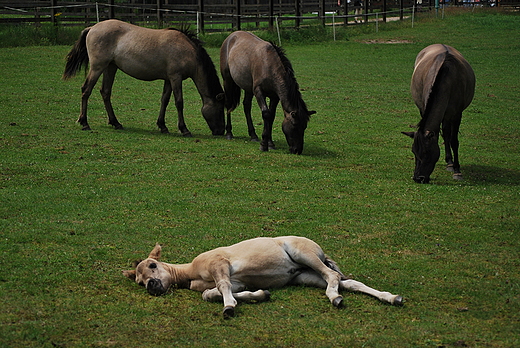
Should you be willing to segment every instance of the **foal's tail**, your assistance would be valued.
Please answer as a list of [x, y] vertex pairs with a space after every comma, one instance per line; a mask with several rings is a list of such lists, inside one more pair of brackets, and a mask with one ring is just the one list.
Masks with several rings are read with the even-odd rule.
[[238, 105], [240, 102], [241, 88], [233, 81], [228, 82], [230, 83], [225, 83], [225, 87], [226, 96], [225, 105], [226, 109], [230, 112], [234, 110]]
[[339, 267], [336, 262], [331, 259], [326, 255], [325, 254], [325, 259], [323, 262], [327, 267], [340, 274], [341, 278], [341, 280], [345, 280], [349, 279], [348, 277], [343, 274], [339, 268]]
[[74, 77], [79, 70], [84, 66], [87, 67], [89, 60], [86, 44], [86, 37], [91, 28], [90, 27], [83, 30], [79, 38], [76, 42], [74, 46], [71, 50], [66, 57], [66, 64], [64, 73], [62, 78], [65, 80]]

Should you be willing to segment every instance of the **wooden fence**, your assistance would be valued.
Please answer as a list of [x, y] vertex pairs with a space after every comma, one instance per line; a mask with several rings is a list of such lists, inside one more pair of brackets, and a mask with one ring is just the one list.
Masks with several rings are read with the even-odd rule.
[[[196, 23], [199, 31], [241, 30], [244, 26], [249, 30], [262, 27], [272, 28], [276, 25], [299, 27], [308, 23], [335, 24], [351, 24], [355, 22], [355, 17], [361, 17], [363, 23], [377, 16], [379, 20], [386, 21], [388, 17], [397, 17], [401, 19], [412, 12], [426, 7], [430, 9], [435, 6], [435, 0], [365, 0], [361, 6], [354, 6], [354, 0], [303, 0], [135, 0], [98, 0], [76, 1], [42, 0], [29, 1], [25, 0], [12, 1], [0, 0], [0, 23], [15, 23], [30, 22], [38, 24], [45, 22], [66, 25], [90, 25], [106, 19], [115, 18], [134, 23], [153, 23], [158, 27]], [[464, 0], [444, 0], [455, 5], [494, 5], [489, 1], [499, 1], [498, 5], [512, 3], [513, 0], [485, 0], [469, 3]], [[354, 16], [355, 8], [361, 9], [363, 14]]]

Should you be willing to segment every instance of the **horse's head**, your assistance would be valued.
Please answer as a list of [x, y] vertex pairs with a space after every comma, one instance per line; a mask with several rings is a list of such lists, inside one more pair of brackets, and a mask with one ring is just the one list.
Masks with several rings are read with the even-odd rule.
[[225, 127], [225, 121], [224, 110], [225, 98], [224, 93], [219, 93], [216, 97], [212, 99], [208, 99], [204, 104], [202, 108], [202, 114], [208, 125], [213, 135], [224, 135]]
[[135, 270], [123, 271], [124, 275], [147, 289], [148, 293], [154, 296], [164, 295], [168, 290], [172, 284], [173, 278], [166, 264], [159, 261], [161, 252], [161, 247], [158, 243], [152, 251], [147, 259], [137, 263]]
[[305, 115], [302, 115], [303, 111], [299, 111], [300, 114], [294, 111], [290, 112], [286, 112], [284, 109], [284, 119], [282, 123], [282, 129], [285, 135], [287, 142], [289, 146], [289, 149], [292, 154], [301, 154], [303, 150], [304, 140], [304, 133], [308, 123], [309, 117], [317, 112], [313, 111], [305, 111]]
[[428, 183], [430, 180], [430, 176], [440, 156], [440, 149], [438, 143], [438, 133], [431, 131], [420, 131], [414, 132], [401, 132], [404, 134], [414, 139], [412, 147], [412, 152], [414, 153], [416, 162], [413, 179], [416, 183]]

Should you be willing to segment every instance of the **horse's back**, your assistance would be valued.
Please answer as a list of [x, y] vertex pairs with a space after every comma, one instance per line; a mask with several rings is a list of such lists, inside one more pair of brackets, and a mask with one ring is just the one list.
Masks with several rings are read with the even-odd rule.
[[424, 112], [434, 90], [434, 86], [438, 84], [437, 92], [451, 98], [451, 102], [454, 107], [456, 113], [462, 112], [471, 102], [474, 93], [475, 83], [475, 75], [470, 65], [458, 50], [450, 46], [439, 44], [434, 44], [423, 49], [417, 56], [412, 77], [411, 88], [412, 95], [415, 102], [419, 109]]

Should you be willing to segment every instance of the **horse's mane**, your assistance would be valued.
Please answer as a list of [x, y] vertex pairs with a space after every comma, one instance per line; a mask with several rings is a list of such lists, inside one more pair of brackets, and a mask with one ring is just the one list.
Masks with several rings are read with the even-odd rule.
[[286, 72], [286, 77], [285, 81], [287, 85], [288, 98], [291, 102], [295, 102], [299, 117], [304, 117], [303, 121], [308, 122], [310, 116], [306, 104], [303, 100], [300, 92], [299, 85], [296, 79], [293, 68], [291, 63], [287, 57], [283, 48], [278, 46], [275, 43], [271, 42], [270, 43], [277, 53], [281, 60]]
[[196, 49], [197, 59], [201, 64], [205, 73], [207, 85], [213, 95], [215, 96], [223, 92], [223, 90], [219, 79], [217, 73], [215, 66], [212, 60], [207, 52], [203, 46], [204, 42], [200, 40], [197, 36], [195, 32], [188, 27], [184, 27], [178, 28], [168, 28], [168, 30], [174, 30], [178, 31], [186, 36], [193, 44]]

